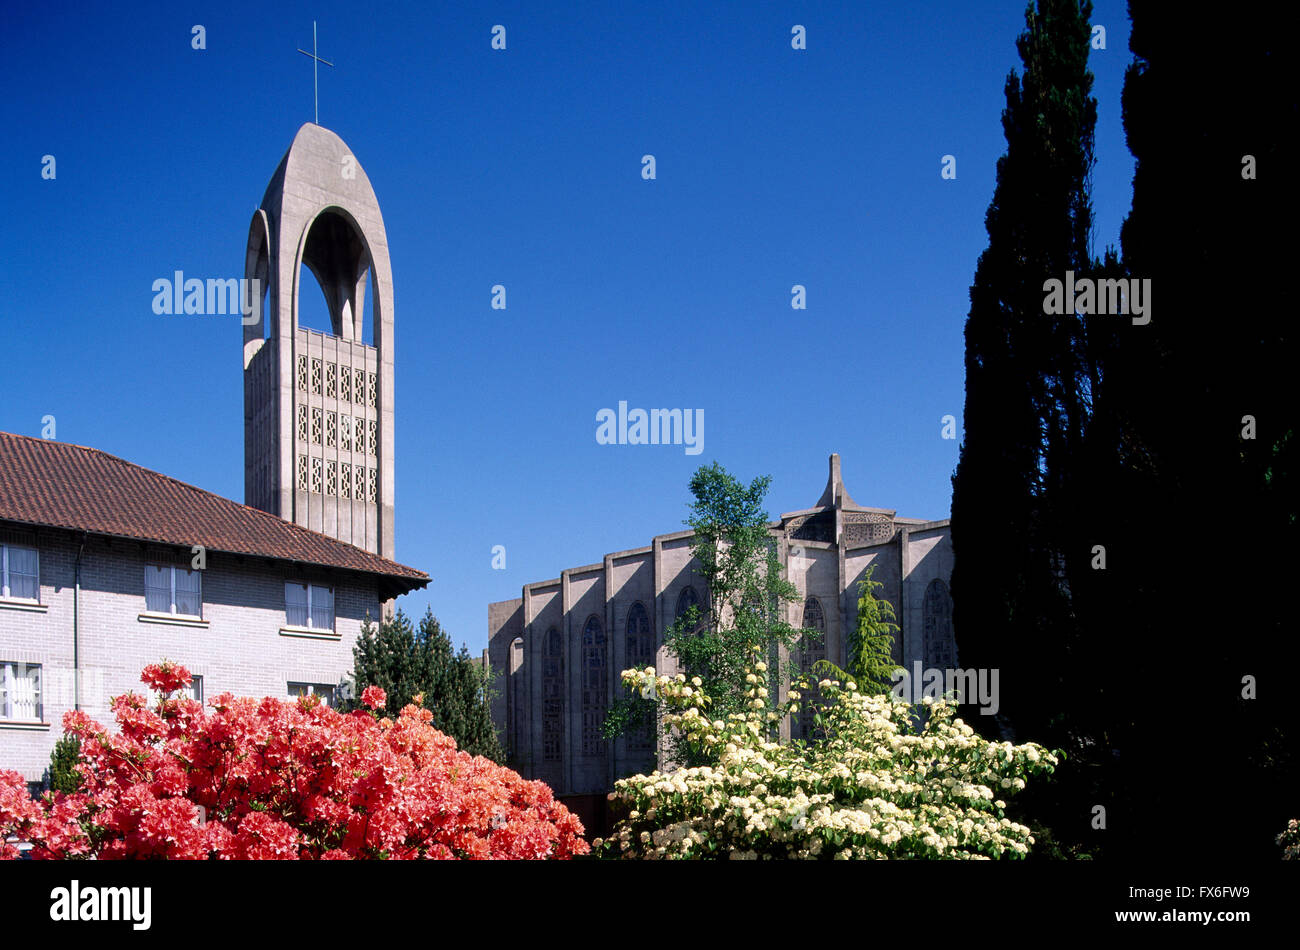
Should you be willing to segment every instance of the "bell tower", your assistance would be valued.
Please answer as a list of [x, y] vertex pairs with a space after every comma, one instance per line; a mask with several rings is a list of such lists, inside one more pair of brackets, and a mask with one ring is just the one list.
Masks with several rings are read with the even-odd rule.
[[[394, 557], [393, 289], [386, 234], [376, 196], [366, 175], [344, 142], [333, 132], [311, 122], [303, 125], [274, 173], [250, 224], [244, 277], [261, 281], [260, 319], [244, 327], [243, 346], [245, 422], [245, 503], [390, 559]], [[304, 293], [324, 292], [333, 332], [324, 333], [299, 325], [299, 300]], [[367, 290], [371, 293], [372, 342], [366, 342], [363, 323]], [[304, 267], [320, 287], [300, 286]]]

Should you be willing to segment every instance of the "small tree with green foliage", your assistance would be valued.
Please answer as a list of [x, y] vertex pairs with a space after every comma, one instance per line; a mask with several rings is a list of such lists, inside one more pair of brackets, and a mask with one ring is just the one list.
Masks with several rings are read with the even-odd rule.
[[[697, 470], [689, 485], [694, 498], [686, 524], [695, 532], [690, 546], [707, 591], [705, 606], [692, 606], [665, 632], [664, 644], [690, 679], [691, 689], [698, 690], [715, 716], [724, 717], [751, 708], [748, 678], [755, 648], [774, 659], [780, 646], [795, 647], [802, 632], [784, 621], [785, 606], [798, 598], [798, 590], [784, 577], [763, 502], [771, 481], [769, 476], [757, 477], [746, 487], [716, 462]], [[606, 735], [616, 735], [646, 709], [646, 703], [656, 699], [651, 692], [616, 702], [606, 723]], [[670, 750], [674, 759], [689, 765], [699, 758], [698, 749], [671, 738]], [[768, 670], [768, 683], [760, 687], [763, 700], [772, 707], [780, 674], [774, 661]]]
[[80, 755], [80, 743], [77, 737], [69, 733], [58, 739], [52, 751], [47, 776], [49, 789], [53, 792], [71, 794], [81, 788], [82, 778], [75, 768]]
[[[388, 708], [399, 710], [410, 702], [432, 711], [431, 726], [456, 740], [458, 748], [473, 755], [481, 755], [499, 763], [504, 761], [504, 754], [489, 712], [492, 693], [491, 674], [462, 647], [458, 655], [453, 650], [452, 641], [429, 609], [416, 629], [401, 610], [376, 624], [367, 617], [354, 650], [355, 693], [358, 697], [367, 686], [379, 686], [388, 696]], [[345, 703], [345, 708], [359, 708], [359, 699], [354, 698]]]
[[893, 657], [894, 634], [900, 630], [892, 604], [877, 593], [884, 585], [873, 578], [876, 565], [872, 564], [860, 580], [856, 627], [850, 632], [848, 640], [848, 670], [844, 671], [826, 661], [822, 661], [832, 678], [856, 681], [859, 689], [869, 695], [890, 693], [893, 683], [892, 673], [900, 667]]

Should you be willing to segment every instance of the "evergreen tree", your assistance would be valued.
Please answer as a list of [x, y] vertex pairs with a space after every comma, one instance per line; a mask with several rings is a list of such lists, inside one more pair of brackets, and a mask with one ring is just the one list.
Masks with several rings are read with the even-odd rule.
[[[401, 610], [376, 625], [367, 617], [354, 650], [355, 691], [357, 696], [370, 684], [383, 688], [387, 695], [387, 709], [393, 714], [411, 702], [432, 711], [432, 725], [457, 741], [458, 749], [502, 763], [505, 757], [490, 716], [491, 676], [463, 645], [459, 654], [454, 653], [450, 638], [429, 609], [416, 629]], [[359, 700], [353, 699], [349, 705], [355, 709]]]
[[51, 754], [50, 764], [47, 770], [47, 783], [50, 791], [70, 794], [78, 790], [83, 782], [81, 776], [75, 769], [80, 751], [80, 743], [76, 735], [66, 734], [57, 741]]
[[892, 692], [894, 684], [892, 673], [900, 668], [893, 655], [894, 635], [900, 630], [892, 604], [877, 593], [884, 585], [872, 578], [876, 566], [873, 562], [859, 581], [856, 624], [848, 636], [848, 670], [842, 670], [829, 661], [821, 661], [818, 665], [831, 677], [843, 681], [852, 679], [863, 693], [874, 695], [885, 694]]
[[1026, 30], [1016, 42], [1024, 67], [1022, 78], [1013, 71], [1005, 85], [1007, 105], [1001, 117], [1008, 150], [998, 162], [995, 192], [985, 220], [990, 243], [977, 264], [966, 328], [966, 375], [965, 436], [953, 482], [952, 522], [954, 623], [965, 665], [1001, 669], [1001, 708], [1016, 731], [1058, 745], [1066, 736], [1061, 715], [1073, 621], [1066, 578], [1067, 558], [1074, 551], [1070, 465], [1083, 440], [1088, 400], [1087, 342], [1081, 318], [1074, 313], [1046, 314], [1044, 281], [1088, 272], [1091, 213], [1088, 191], [1096, 108], [1088, 62], [1091, 5], [1070, 0], [1044, 0], [1026, 11]]

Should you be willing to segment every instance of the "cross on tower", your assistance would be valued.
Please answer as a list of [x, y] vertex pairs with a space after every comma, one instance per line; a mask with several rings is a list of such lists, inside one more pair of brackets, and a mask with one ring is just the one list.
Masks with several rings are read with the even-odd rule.
[[324, 63], [325, 65], [333, 67], [334, 64], [319, 57], [316, 52], [317, 47], [316, 40], [316, 21], [313, 21], [313, 51], [309, 53], [299, 47], [298, 52], [307, 55], [313, 59], [313, 77], [315, 108], [315, 124], [319, 125], [319, 105], [318, 92], [317, 63]]

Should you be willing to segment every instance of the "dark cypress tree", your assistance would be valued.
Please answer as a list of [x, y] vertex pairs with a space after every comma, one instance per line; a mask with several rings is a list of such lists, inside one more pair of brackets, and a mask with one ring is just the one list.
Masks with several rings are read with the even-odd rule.
[[[1044, 281], [1090, 271], [1088, 240], [1092, 220], [1088, 192], [1096, 109], [1088, 68], [1091, 4], [1044, 0], [1026, 11], [1026, 30], [1016, 41], [1025, 71], [1009, 75], [1002, 121], [1008, 150], [998, 163], [996, 189], [985, 220], [990, 242], [976, 268], [966, 329], [966, 376], [965, 437], [953, 482], [954, 620], [962, 666], [999, 668], [1003, 721], [1018, 737], [1064, 747], [1068, 734], [1061, 712], [1072, 620], [1066, 576], [1066, 555], [1073, 524], [1068, 512], [1073, 483], [1066, 472], [1083, 439], [1087, 402], [1086, 340], [1079, 316], [1046, 313]], [[971, 723], [988, 728], [987, 717], [971, 715]]]
[[[1272, 838], [1295, 813], [1297, 715], [1287, 679], [1299, 659], [1287, 597], [1296, 541], [1294, 370], [1297, 352], [1291, 307], [1282, 277], [1293, 269], [1291, 245], [1278, 237], [1276, 222], [1295, 220], [1298, 188], [1289, 164], [1296, 153], [1298, 99], [1289, 58], [1295, 19], [1286, 6], [1265, 4], [1212, 20], [1172, 15], [1163, 5], [1132, 0], [1131, 64], [1123, 93], [1125, 130], [1136, 164], [1132, 210], [1122, 229], [1123, 272], [1150, 281], [1154, 300], [1150, 325], [1091, 334], [1103, 370], [1081, 465], [1093, 490], [1084, 507], [1108, 558], [1107, 569], [1079, 579], [1075, 601], [1092, 642], [1116, 644], [1122, 662], [1094, 669], [1104, 701], [1094, 714], [1097, 740], [1110, 751], [1108, 838], [1119, 852], [1275, 858]], [[1176, 775], [1203, 763], [1224, 779], [1193, 795]], [[1232, 832], [1204, 830], [1210, 812], [1236, 816]], [[1255, 697], [1246, 699], [1244, 677], [1254, 677]]]
[[[459, 655], [454, 652], [450, 638], [429, 609], [416, 629], [400, 610], [379, 624], [366, 621], [354, 650], [354, 673], [357, 696], [367, 685], [381, 686], [387, 693], [387, 711], [392, 714], [419, 698], [421, 704], [433, 714], [431, 725], [455, 739], [459, 749], [503, 763], [504, 755], [490, 715], [490, 678], [463, 645]], [[349, 705], [356, 709], [356, 698]]]

